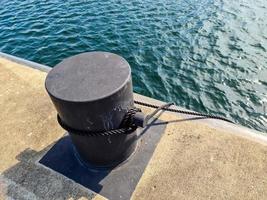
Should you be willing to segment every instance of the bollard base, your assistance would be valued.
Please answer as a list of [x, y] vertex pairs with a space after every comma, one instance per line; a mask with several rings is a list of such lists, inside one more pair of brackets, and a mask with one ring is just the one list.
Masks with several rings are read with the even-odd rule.
[[124, 199], [130, 199], [130, 198], [150, 159], [161, 137], [165, 130], [166, 126], [167, 125], [158, 123], [161, 120], [157, 120], [156, 123], [161, 125], [147, 127], [138, 131], [139, 132], [137, 136], [138, 146], [132, 155], [126, 160], [111, 168], [101, 167], [95, 166], [87, 163], [85, 164], [81, 159], [77, 159], [77, 152], [75, 153], [71, 139], [68, 135], [62, 138], [43, 156], [39, 162], [43, 165], [67, 177], [89, 189], [111, 200]]
[[129, 153], [132, 153], [126, 157], [124, 157], [119, 160], [113, 162], [107, 165], [98, 165], [94, 163], [84, 160], [80, 155], [78, 151], [74, 145], [72, 145], [73, 149], [73, 153], [76, 158], [81, 164], [82, 165], [89, 170], [98, 171], [108, 171], [121, 166], [130, 161], [135, 154], [138, 148], [139, 142], [137, 141], [135, 145], [133, 150]]
[[113, 168], [126, 160], [132, 155], [136, 148], [137, 142], [137, 131], [133, 131], [132, 133], [126, 134], [115, 135], [105, 136], [82, 136], [77, 134], [69, 133], [71, 139], [73, 143], [77, 158], [87, 165], [93, 166], [96, 168]]

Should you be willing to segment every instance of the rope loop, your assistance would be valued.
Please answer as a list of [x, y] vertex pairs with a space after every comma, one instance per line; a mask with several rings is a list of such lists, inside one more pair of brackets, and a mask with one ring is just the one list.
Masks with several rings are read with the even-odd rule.
[[137, 108], [134, 107], [134, 108], [128, 110], [128, 111], [125, 115], [119, 128], [117, 129], [113, 129], [105, 131], [92, 131], [75, 129], [69, 126], [65, 123], [62, 120], [58, 114], [57, 116], [57, 120], [61, 127], [70, 133], [79, 135], [84, 136], [108, 136], [122, 134], [129, 134], [136, 130], [137, 128], [137, 126], [133, 124], [133, 117], [137, 112], [141, 112], [141, 109]]

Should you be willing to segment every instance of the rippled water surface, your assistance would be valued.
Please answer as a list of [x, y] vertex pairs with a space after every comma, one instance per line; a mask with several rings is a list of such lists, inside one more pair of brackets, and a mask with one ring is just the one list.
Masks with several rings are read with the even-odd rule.
[[87, 51], [99, 50], [113, 52], [121, 55], [126, 58], [132, 67], [135, 92], [166, 101], [172, 101], [179, 105], [196, 111], [226, 116], [238, 123], [267, 133], [267, 117], [264, 113], [264, 101], [267, 104], [267, 0], [261, 0], [166, 0], [109, 0], [105, 1], [93, 0], [78, 1], [74, 0], [63, 1], [55, 0], [42, 1], [30, 0], [1, 0], [0, 9], [0, 51], [11, 54], [44, 64], [53, 66], [66, 57]]

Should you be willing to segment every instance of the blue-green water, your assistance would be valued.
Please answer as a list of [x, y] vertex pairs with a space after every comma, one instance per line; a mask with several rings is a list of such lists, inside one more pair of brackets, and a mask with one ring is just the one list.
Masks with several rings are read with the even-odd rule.
[[266, 132], [267, 128], [266, 123], [267, 117], [264, 113], [263, 102], [267, 100], [267, 0], [261, 0], [156, 0], [109, 0], [105, 1], [93, 0], [85, 0], [81, 1], [73, 0], [62, 1], [56, 0], [39, 1], [35, 0], [2, 0], [0, 6], [0, 51], [21, 57], [47, 65], [53, 66], [65, 58], [82, 52], [98, 50], [113, 52], [121, 55], [126, 58], [132, 67], [134, 88], [135, 92], [166, 101], [171, 101], [180, 106], [197, 111], [225, 116], [240, 124]]

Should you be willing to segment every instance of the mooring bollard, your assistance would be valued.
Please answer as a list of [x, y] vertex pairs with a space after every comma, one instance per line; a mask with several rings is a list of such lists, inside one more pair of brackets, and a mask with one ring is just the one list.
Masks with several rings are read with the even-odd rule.
[[130, 67], [126, 60], [119, 56], [111, 53], [103, 52], [90, 52], [80, 54], [66, 59], [54, 67], [47, 76], [45, 83], [46, 89], [58, 113], [58, 117], [61, 124], [68, 130], [75, 148], [82, 160], [89, 164], [100, 166], [111, 167], [116, 165], [127, 159], [135, 151], [137, 140], [137, 136], [135, 128], [132, 132], [125, 134], [108, 134], [104, 135], [90, 134], [90, 132], [95, 133], [111, 130], [119, 128], [126, 114], [129, 110], [134, 108], [132, 83]]

